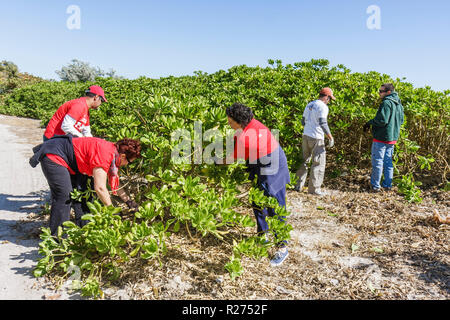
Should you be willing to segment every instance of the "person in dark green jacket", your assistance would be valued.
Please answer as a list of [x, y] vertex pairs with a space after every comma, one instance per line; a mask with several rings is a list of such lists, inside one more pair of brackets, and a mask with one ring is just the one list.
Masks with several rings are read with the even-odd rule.
[[[394, 173], [392, 159], [394, 151], [394, 147], [399, 138], [400, 132], [400, 128], [404, 121], [404, 111], [399, 97], [393, 85], [389, 84], [383, 84], [380, 88], [379, 93], [382, 100], [375, 117], [367, 122], [364, 126], [365, 131], [372, 127], [373, 140], [371, 154], [372, 159], [371, 190], [374, 192], [380, 192], [382, 187], [387, 191], [392, 187], [393, 171]], [[380, 186], [382, 174], [384, 174], [384, 179]]]

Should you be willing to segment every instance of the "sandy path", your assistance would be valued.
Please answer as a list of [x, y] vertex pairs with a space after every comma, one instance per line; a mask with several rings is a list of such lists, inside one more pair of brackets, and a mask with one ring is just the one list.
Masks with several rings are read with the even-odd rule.
[[42, 141], [43, 129], [39, 128], [39, 121], [30, 119], [12, 117], [0, 115], [0, 157], [1, 161], [0, 172], [0, 299], [22, 299], [26, 300], [33, 299], [44, 299], [50, 297], [67, 297], [44, 287], [43, 279], [35, 279], [32, 274], [33, 268], [37, 264], [39, 239], [29, 236], [30, 223], [20, 223], [32, 212], [38, 212], [48, 196], [49, 190], [46, 180], [39, 166], [33, 169], [28, 162], [29, 158], [32, 154], [31, 148]]

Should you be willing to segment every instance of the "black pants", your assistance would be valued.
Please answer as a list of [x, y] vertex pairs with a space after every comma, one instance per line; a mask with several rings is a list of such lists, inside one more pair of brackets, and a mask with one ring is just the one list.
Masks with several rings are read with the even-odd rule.
[[85, 200], [78, 202], [71, 200], [71, 193], [74, 188], [83, 191], [87, 189], [87, 181], [88, 177], [83, 175], [77, 175], [71, 176], [67, 168], [53, 162], [48, 157], [44, 157], [41, 162], [41, 167], [49, 185], [52, 194], [51, 209], [49, 225], [52, 235], [56, 236], [59, 227], [66, 221], [70, 221], [70, 210], [72, 205], [74, 209], [76, 224], [81, 227], [87, 222], [80, 218], [89, 211]]
[[[89, 222], [81, 219], [83, 215], [90, 212], [88, 205], [87, 207], [87, 202], [92, 202], [93, 200], [92, 196], [87, 199], [84, 198], [80, 201], [72, 200], [72, 207], [75, 213], [75, 223], [80, 227], [82, 227]], [[71, 175], [71, 181], [73, 189], [77, 189], [78, 191], [83, 192], [87, 190], [89, 181], [93, 181], [93, 179], [86, 175], [79, 174], [75, 175]], [[93, 187], [92, 183], [90, 187]]]

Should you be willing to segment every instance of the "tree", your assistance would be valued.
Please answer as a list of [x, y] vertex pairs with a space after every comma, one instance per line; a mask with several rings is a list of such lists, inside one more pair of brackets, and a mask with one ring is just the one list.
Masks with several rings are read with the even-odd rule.
[[124, 77], [120, 76], [118, 76], [115, 70], [111, 68], [108, 72], [105, 73], [106, 78], [107, 77], [110, 77], [116, 79], [124, 79]]
[[0, 72], [1, 72], [5, 73], [8, 79], [15, 78], [18, 76], [19, 70], [17, 65], [10, 61], [9, 61], [4, 60], [0, 62]]
[[62, 69], [58, 71], [55, 71], [61, 79], [61, 80], [71, 82], [76, 82], [80, 81], [83, 82], [90, 81], [94, 81], [98, 77], [104, 77], [121, 78], [116, 75], [116, 71], [112, 69], [108, 72], [104, 71], [98, 67], [91, 67], [89, 63], [85, 62], [75, 59], [73, 59], [69, 65], [62, 67]]

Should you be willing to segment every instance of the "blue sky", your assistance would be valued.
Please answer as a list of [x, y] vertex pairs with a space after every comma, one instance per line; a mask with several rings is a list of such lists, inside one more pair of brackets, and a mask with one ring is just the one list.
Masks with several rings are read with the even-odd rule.
[[[428, 85], [437, 90], [450, 89], [450, 0], [413, 1], [397, 0], [356, 0], [276, 1], [254, 0], [142, 1], [30, 0], [0, 1], [0, 60], [6, 59], [15, 62], [21, 71], [47, 78], [59, 79], [55, 72], [75, 58], [107, 70], [112, 67], [118, 74], [127, 78], [142, 76], [157, 78], [170, 75], [190, 75], [197, 70], [210, 73], [239, 64], [267, 66], [267, 59], [280, 59], [285, 63], [308, 61], [313, 58], [327, 58], [332, 65], [343, 64], [355, 72], [377, 71], [396, 77], [405, 77], [418, 88]], [[381, 11], [381, 30], [369, 30], [365, 23], [370, 16], [366, 11], [370, 5], [377, 5]], [[81, 29], [69, 30], [65, 23], [71, 15], [65, 12], [70, 5], [77, 5], [81, 11]]]

